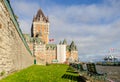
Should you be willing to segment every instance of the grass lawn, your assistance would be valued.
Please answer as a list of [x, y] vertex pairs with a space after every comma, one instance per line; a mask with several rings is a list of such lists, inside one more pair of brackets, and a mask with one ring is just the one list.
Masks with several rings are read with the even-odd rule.
[[[69, 67], [68, 65], [60, 64], [54, 64], [52, 65], [45, 66], [35, 65], [31, 66], [16, 73], [14, 73], [5, 78], [1, 80], [0, 81], [1, 82], [77, 82], [78, 78], [78, 74], [73, 72], [74, 71], [70, 68]], [[71, 80], [73, 81], [70, 81]]]

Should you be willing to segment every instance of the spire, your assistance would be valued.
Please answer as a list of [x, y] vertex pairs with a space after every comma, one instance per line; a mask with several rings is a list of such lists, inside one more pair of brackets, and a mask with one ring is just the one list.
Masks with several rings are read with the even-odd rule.
[[70, 45], [71, 47], [75, 46], [75, 44], [73, 40]]
[[63, 44], [67, 45], [67, 43], [66, 39], [64, 39]]
[[48, 21], [49, 23], [48, 17], [45, 16], [41, 9], [39, 9], [36, 15], [33, 19], [33, 21], [43, 21], [47, 23]]
[[43, 16], [41, 17], [45, 17], [45, 16], [41, 9], [39, 9], [36, 15], [37, 18]]
[[62, 44], [61, 40], [59, 44], [61, 45]]
[[70, 45], [70, 50], [77, 50], [77, 48], [73, 40]]

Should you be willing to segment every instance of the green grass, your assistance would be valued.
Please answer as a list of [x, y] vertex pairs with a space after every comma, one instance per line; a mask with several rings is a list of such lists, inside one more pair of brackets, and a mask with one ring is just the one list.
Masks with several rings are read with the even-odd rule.
[[70, 69], [68, 65], [60, 64], [54, 64], [52, 65], [44, 66], [34, 65], [20, 71], [12, 74], [5, 78], [1, 80], [0, 81], [1, 82], [69, 82], [71, 80], [72, 80], [71, 82], [77, 82], [78, 76], [78, 75], [79, 74], [75, 73], [74, 72], [71, 68]]

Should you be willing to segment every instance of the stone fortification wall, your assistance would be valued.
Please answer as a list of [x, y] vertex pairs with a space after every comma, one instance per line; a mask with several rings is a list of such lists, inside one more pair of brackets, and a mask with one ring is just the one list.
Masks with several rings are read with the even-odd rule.
[[17, 70], [19, 70], [27, 67], [33, 64], [34, 62], [34, 60], [30, 51], [26, 44], [21, 32], [21, 29], [20, 31], [19, 26], [14, 14], [9, 3], [9, 0], [0, 0], [0, 74], [3, 70], [7, 73]]
[[56, 49], [54, 50], [46, 50], [46, 63], [54, 63], [52, 61], [57, 59], [56, 56], [57, 52], [56, 54]]

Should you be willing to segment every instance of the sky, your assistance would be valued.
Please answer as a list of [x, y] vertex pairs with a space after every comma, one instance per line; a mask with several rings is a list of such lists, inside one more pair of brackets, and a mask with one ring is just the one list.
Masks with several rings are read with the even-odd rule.
[[[24, 33], [30, 34], [31, 24], [32, 26], [32, 20], [33, 18], [36, 14], [39, 8], [40, 9], [41, 8], [45, 15], [49, 17], [50, 25], [50, 33], [49, 37], [54, 39], [54, 42], [51, 43], [57, 43], [57, 44], [65, 39], [66, 39], [69, 44], [73, 40], [77, 46], [79, 54], [79, 60], [82, 61], [97, 61], [102, 60], [105, 56], [109, 56], [112, 52], [113, 56], [115, 56], [119, 58], [120, 58], [120, 11], [120, 0], [9, 0], [11, 1], [11, 5], [15, 13], [18, 17], [19, 24], [22, 31]], [[111, 50], [111, 53], [108, 52]]]

